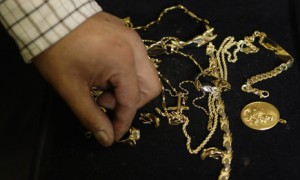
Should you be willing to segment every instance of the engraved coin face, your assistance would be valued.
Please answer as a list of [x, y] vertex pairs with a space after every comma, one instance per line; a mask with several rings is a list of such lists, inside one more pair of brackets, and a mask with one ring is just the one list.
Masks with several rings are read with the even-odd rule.
[[260, 130], [265, 130], [269, 129], [273, 127], [279, 122], [280, 116], [279, 112], [276, 107], [269, 103], [260, 101], [258, 102], [254, 102], [247, 105], [242, 109], [241, 114], [241, 118], [244, 124], [249, 127], [253, 129]]

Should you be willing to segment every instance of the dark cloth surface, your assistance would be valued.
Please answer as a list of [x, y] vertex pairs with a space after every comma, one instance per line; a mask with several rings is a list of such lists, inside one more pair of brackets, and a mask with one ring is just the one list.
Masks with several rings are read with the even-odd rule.
[[[185, 139], [179, 126], [170, 126], [163, 117], [160, 128], [142, 124], [136, 116], [133, 125], [141, 130], [141, 137], [136, 146], [132, 147], [116, 144], [109, 148], [103, 148], [93, 139], [86, 139], [84, 135], [85, 130], [64, 102], [32, 66], [24, 64], [13, 41], [1, 26], [0, 33], [1, 63], [0, 140], [0, 180], [38, 179], [42, 180], [73, 179], [84, 179], [88, 180], [105, 179], [217, 179], [222, 166], [219, 160], [209, 159], [201, 160], [199, 155], [190, 155], [185, 146]], [[250, 35], [256, 30], [263, 31], [272, 39], [283, 47], [296, 59], [292, 68], [278, 76], [260, 83], [256, 86], [270, 91], [270, 97], [265, 100], [275, 105], [279, 110], [282, 118], [288, 121], [287, 125], [279, 124], [267, 131], [255, 131], [245, 126], [240, 119], [240, 111], [247, 103], [261, 99], [253, 95], [245, 93], [240, 90], [240, 86], [246, 79], [252, 75], [270, 70], [282, 63], [270, 53], [263, 51], [254, 55], [240, 55], [239, 61], [234, 64], [229, 64], [229, 81], [233, 89], [223, 94], [227, 114], [230, 120], [230, 126], [233, 136], [233, 155], [231, 179], [276, 179], [280, 180], [295, 179], [299, 178], [300, 156], [300, 122], [299, 102], [300, 92], [299, 68], [300, 50], [300, 1], [296, 0], [261, 1], [257, 0], [240, 1], [236, 0], [226, 1], [162, 1], [158, 0], [146, 1], [130, 1], [115, 0], [113, 1], [98, 1], [104, 10], [121, 18], [130, 16], [135, 25], [142, 25], [156, 18], [163, 8], [178, 4], [182, 4], [199, 16], [208, 19], [218, 36], [214, 43], [218, 46], [226, 36], [232, 36], [241, 40], [245, 35]], [[141, 33], [142, 37], [157, 39], [164, 35], [172, 34], [184, 39], [192, 38], [197, 33], [195, 24], [180, 12], [175, 12], [166, 17], [164, 22], [154, 27], [156, 31]], [[172, 83], [193, 77], [192, 65], [183, 61], [173, 61], [166, 64], [165, 73]], [[188, 129], [199, 144], [207, 133], [205, 126], [207, 119], [194, 114], [190, 119], [202, 123]], [[208, 145], [221, 147], [222, 134], [218, 131]], [[139, 111], [143, 112], [152, 111], [155, 106], [159, 104], [159, 97]], [[201, 50], [198, 57], [201, 65], [206, 66], [209, 59], [204, 55], [205, 50]], [[176, 72], [180, 75], [171, 75]]]

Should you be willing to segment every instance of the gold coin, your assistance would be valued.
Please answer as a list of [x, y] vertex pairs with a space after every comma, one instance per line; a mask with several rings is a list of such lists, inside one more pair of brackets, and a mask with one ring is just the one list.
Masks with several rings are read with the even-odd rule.
[[259, 101], [257, 102], [253, 102], [247, 105], [242, 109], [241, 114], [241, 118], [244, 124], [249, 127], [256, 130], [266, 130], [271, 128], [275, 126], [280, 120], [280, 116], [279, 112], [276, 107], [271, 104], [266, 102]]

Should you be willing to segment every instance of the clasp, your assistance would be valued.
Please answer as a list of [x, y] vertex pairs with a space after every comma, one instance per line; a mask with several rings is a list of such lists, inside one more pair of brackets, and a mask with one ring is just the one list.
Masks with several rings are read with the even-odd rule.
[[264, 90], [260, 90], [259, 89], [258, 94], [260, 98], [265, 98], [269, 97], [269, 92]]

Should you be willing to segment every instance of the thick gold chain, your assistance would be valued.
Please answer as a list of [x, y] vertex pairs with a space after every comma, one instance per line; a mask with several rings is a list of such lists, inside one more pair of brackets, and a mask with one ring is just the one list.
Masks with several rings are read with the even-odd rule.
[[[232, 134], [229, 127], [229, 120], [227, 115], [226, 115], [224, 102], [221, 96], [222, 92], [229, 90], [231, 88], [229, 83], [227, 81], [227, 73], [226, 55], [232, 57], [228, 50], [232, 47], [237, 45], [238, 43], [234, 42], [232, 37], [227, 37], [222, 43], [218, 49], [215, 49], [215, 46], [210, 42], [207, 47], [206, 52], [209, 57], [209, 65], [203, 72], [203, 73], [198, 75], [195, 80], [196, 82], [200, 81], [200, 88], [209, 93], [209, 97], [208, 102], [210, 115], [210, 122], [208, 122], [208, 126], [211, 130], [211, 132], [215, 130], [217, 126], [218, 122], [220, 122], [220, 127], [223, 132], [223, 146], [226, 150], [222, 150], [215, 147], [210, 147], [203, 150], [200, 157], [204, 159], [207, 157], [211, 157], [217, 159], [221, 158], [221, 161], [224, 167], [222, 168], [218, 178], [220, 180], [226, 180], [230, 178], [231, 164], [233, 155], [232, 144]], [[202, 85], [200, 79], [204, 77], [213, 77], [212, 84], [209, 88]], [[232, 61], [237, 61], [236, 52], [234, 50], [234, 60]]]

